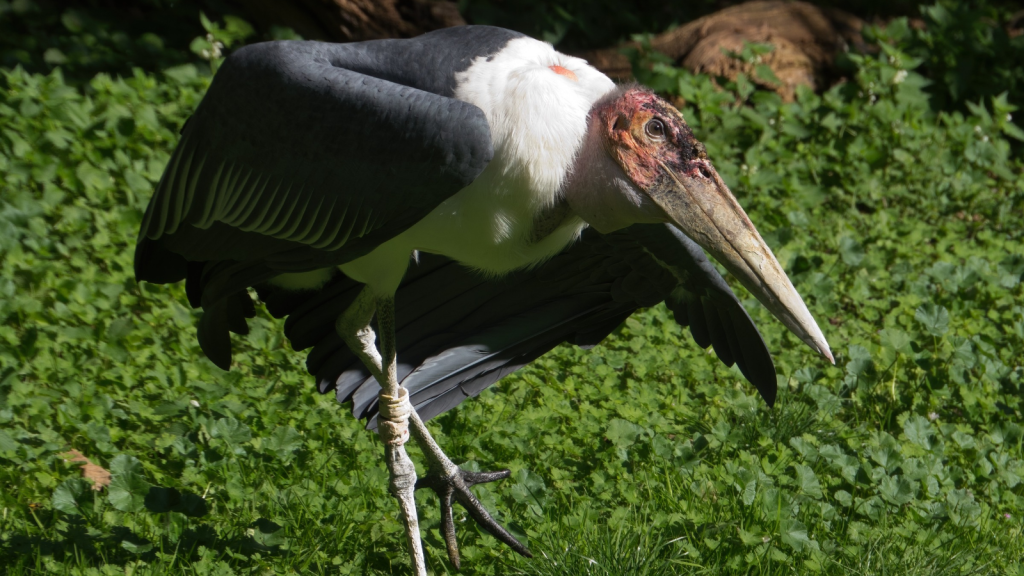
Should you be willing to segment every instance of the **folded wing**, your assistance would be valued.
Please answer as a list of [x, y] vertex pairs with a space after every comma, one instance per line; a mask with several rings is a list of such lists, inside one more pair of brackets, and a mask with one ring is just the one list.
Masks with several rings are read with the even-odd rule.
[[[422, 418], [428, 419], [451, 408], [563, 342], [584, 346], [595, 346], [637, 309], [666, 301], [680, 325], [689, 326], [695, 341], [702, 347], [712, 346], [723, 363], [737, 365], [771, 406], [776, 395], [776, 371], [764, 341], [734, 294], [696, 244], [668, 225], [639, 225], [605, 236], [587, 230], [580, 241], [545, 264], [495, 280], [483, 276], [442, 257], [422, 254], [418, 263], [412, 266], [396, 295], [398, 375]], [[289, 315], [285, 330], [295, 349], [311, 348], [306, 364], [324, 392], [334, 389], [340, 402], [352, 401], [354, 416], [369, 419], [369, 427], [374, 427], [379, 386], [333, 331], [333, 318], [350, 303], [362, 286], [340, 275], [318, 294], [292, 295], [264, 286], [257, 288], [274, 316]]]
[[254, 313], [245, 288], [284, 272], [301, 272], [340, 264], [358, 257], [411, 226], [448, 197], [475, 180], [493, 155], [489, 126], [481, 109], [453, 98], [455, 74], [477, 57], [497, 50], [516, 34], [487, 27], [467, 27], [429, 34], [413, 40], [336, 44], [309, 42], [273, 42], [246, 46], [227, 59], [189, 122], [145, 213], [135, 256], [136, 278], [162, 284], [186, 279], [190, 303], [206, 310], [199, 327], [200, 342], [208, 356], [224, 369], [231, 363], [229, 331], [246, 332], [245, 318]]

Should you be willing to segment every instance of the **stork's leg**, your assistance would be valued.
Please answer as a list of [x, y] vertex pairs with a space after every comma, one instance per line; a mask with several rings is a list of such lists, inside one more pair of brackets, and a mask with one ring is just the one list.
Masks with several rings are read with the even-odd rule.
[[[453, 499], [459, 502], [476, 522], [496, 538], [526, 557], [533, 557], [528, 549], [496, 522], [469, 489], [472, 485], [504, 479], [510, 476], [510, 470], [476, 473], [462, 470], [445, 455], [409, 402], [407, 390], [399, 387], [397, 380], [393, 297], [376, 297], [365, 288], [336, 323], [336, 330], [382, 386], [379, 404], [378, 430], [385, 445], [385, 456], [390, 475], [390, 491], [398, 499], [405, 520], [410, 551], [417, 576], [426, 574], [413, 491], [424, 486], [434, 490], [440, 499], [442, 518], [442, 529], [450, 561], [457, 569], [460, 564], [451, 505]], [[422, 448], [428, 462], [429, 474], [417, 483], [415, 469], [403, 447], [410, 434], [408, 423], [412, 424], [412, 436]], [[376, 311], [380, 333], [380, 352], [375, 347], [375, 335], [370, 324]]]
[[532, 558], [530, 551], [496, 521], [492, 517], [469, 489], [472, 485], [505, 479], [511, 475], [510, 470], [476, 473], [463, 470], [457, 466], [446, 456], [432, 437], [425, 425], [414, 410], [410, 418], [413, 436], [422, 449], [428, 461], [429, 474], [418, 482], [416, 488], [430, 488], [436, 493], [440, 501], [442, 520], [442, 531], [450, 561], [456, 568], [460, 568], [460, 557], [457, 544], [452, 509], [453, 498], [461, 504], [475, 521], [494, 537], [525, 557]]
[[[385, 460], [390, 475], [389, 490], [398, 500], [406, 528], [406, 534], [415, 576], [428, 576], [420, 537], [414, 493], [417, 478], [414, 465], [403, 447], [409, 436], [408, 424], [409, 416], [414, 413], [408, 399], [408, 391], [398, 386], [395, 362], [396, 356], [394, 340], [394, 305], [392, 297], [376, 298], [365, 288], [337, 322], [336, 329], [349, 346], [360, 358], [382, 386], [382, 391], [379, 398], [380, 414], [378, 431], [385, 446]], [[381, 349], [379, 353], [374, 345], [374, 333], [370, 324], [375, 308], [378, 316], [378, 324], [381, 334]]]

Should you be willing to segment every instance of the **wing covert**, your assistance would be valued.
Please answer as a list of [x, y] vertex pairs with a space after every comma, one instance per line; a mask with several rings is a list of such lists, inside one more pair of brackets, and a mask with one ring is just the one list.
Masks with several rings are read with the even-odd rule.
[[[361, 255], [414, 224], [438, 204], [474, 180], [493, 155], [489, 127], [481, 109], [450, 97], [456, 71], [475, 56], [498, 48], [514, 35], [495, 29], [473, 27], [452, 32], [442, 31], [413, 40], [334, 44], [314, 42], [269, 42], [244, 47], [227, 58], [188, 124], [146, 211], [136, 254], [137, 278], [165, 283], [185, 278], [187, 262], [227, 261], [260, 263], [263, 276], [343, 263]], [[451, 46], [453, 33], [472, 43], [457, 56], [430, 45]]]

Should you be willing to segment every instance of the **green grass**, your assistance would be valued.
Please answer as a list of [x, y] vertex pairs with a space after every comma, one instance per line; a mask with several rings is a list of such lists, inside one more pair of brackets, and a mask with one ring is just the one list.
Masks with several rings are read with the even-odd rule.
[[[1024, 371], [1024, 180], [1011, 104], [999, 97], [961, 103], [968, 112], [933, 110], [899, 28], [872, 31], [883, 47], [877, 56], [850, 58], [849, 83], [788, 105], [744, 80], [722, 87], [640, 55], [637, 70], [645, 82], [685, 100], [684, 113], [819, 319], [837, 356], [836, 367], [823, 363], [742, 292], [777, 361], [781, 395], [769, 411], [741, 376], [695, 345], [660, 306], [638, 314], [591, 352], [563, 346], [429, 425], [448, 454], [471, 469], [512, 468], [512, 479], [474, 488], [485, 506], [527, 541], [537, 557], [526, 562], [484, 535], [456, 508], [464, 574], [943, 574], [1024, 574], [1024, 435], [1021, 430]], [[392, 574], [408, 570], [394, 501], [387, 495], [381, 444], [332, 399], [316, 394], [299, 355], [283, 340], [281, 324], [261, 313], [247, 338], [235, 338], [237, 367], [226, 374], [201, 356], [182, 286], [137, 285], [132, 278], [132, 250], [142, 211], [184, 121], [210, 82], [189, 65], [117, 79], [99, 75], [83, 87], [68, 86], [58, 72], [45, 76], [7, 69], [0, 83], [0, 561], [7, 574]], [[435, 497], [419, 495], [429, 565], [436, 574], [448, 573]], [[65, 454], [74, 448], [115, 474], [110, 488], [93, 492]]]

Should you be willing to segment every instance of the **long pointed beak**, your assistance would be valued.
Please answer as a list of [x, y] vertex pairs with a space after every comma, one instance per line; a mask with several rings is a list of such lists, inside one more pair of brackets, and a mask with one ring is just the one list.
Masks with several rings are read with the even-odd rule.
[[663, 173], [655, 185], [645, 192], [668, 216], [676, 227], [706, 250], [732, 274], [775, 316], [805, 343], [834, 364], [834, 360], [828, 344], [801, 297], [756, 229], [729, 189], [709, 162], [697, 159], [698, 167], [693, 174], [680, 175], [659, 161]]

